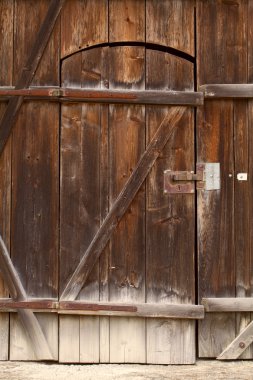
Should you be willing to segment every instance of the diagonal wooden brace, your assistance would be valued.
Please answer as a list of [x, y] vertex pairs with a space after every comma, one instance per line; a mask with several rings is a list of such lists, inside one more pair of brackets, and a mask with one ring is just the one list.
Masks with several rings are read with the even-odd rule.
[[133, 172], [115, 202], [85, 253], [62, 293], [61, 300], [75, 300], [84, 284], [87, 278], [106, 245], [124, 214], [136, 195], [159, 155], [175, 129], [175, 128], [179, 126], [179, 122], [185, 111], [185, 107], [174, 107], [168, 110], [168, 114], [161, 123], [146, 150], [143, 154]]
[[240, 357], [240, 356], [247, 348], [253, 341], [253, 321], [251, 322], [250, 322], [248, 326], [242, 331], [240, 333], [225, 349], [217, 358], [219, 360], [234, 360]]
[[[46, 16], [43, 22], [34, 45], [31, 51], [31, 53], [25, 65], [17, 82], [16, 89], [24, 88], [29, 86], [33, 78], [48, 42], [58, 17], [65, 1], [66, 0], [51, 0]], [[0, 124], [0, 157], [11, 133], [12, 129], [17, 117], [18, 113], [23, 102], [24, 98], [23, 96], [18, 96], [13, 98], [9, 101], [5, 112]]]

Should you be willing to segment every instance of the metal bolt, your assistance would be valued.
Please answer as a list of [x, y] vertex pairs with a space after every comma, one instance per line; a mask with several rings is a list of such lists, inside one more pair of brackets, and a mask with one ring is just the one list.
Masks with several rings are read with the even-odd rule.
[[245, 343], [244, 342], [240, 342], [239, 345], [239, 346], [241, 349], [245, 348]]
[[233, 175], [231, 173], [228, 175], [230, 179], [231, 178], [232, 178]]

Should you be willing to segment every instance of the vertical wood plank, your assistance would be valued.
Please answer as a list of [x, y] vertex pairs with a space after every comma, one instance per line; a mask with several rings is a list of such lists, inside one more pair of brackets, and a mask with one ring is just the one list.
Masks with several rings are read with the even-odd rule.
[[108, 42], [108, 4], [107, 0], [68, 0], [65, 5], [61, 17], [61, 39], [62, 43], [61, 48], [61, 59], [75, 52], [84, 48], [96, 44]]
[[[198, 194], [199, 280], [199, 301], [203, 297], [224, 297], [235, 296], [235, 292], [240, 286], [240, 279], [243, 275], [239, 266], [236, 270], [236, 266], [244, 255], [238, 229], [234, 223], [234, 210], [240, 220], [240, 212], [234, 200], [234, 173], [234, 153], [236, 156], [237, 166], [240, 161], [240, 154], [238, 149], [234, 152], [233, 141], [233, 124], [238, 122], [243, 115], [239, 105], [235, 104], [235, 109], [232, 101], [224, 101], [214, 102], [206, 102], [203, 111], [198, 111], [197, 127], [198, 131], [198, 160], [205, 162], [221, 162], [222, 181], [221, 190], [209, 194], [202, 191]], [[246, 36], [247, 18], [247, 1], [242, 0], [237, 2], [213, 1], [208, 2], [202, 1], [197, 2], [197, 81], [198, 85], [210, 83], [247, 83], [247, 40]], [[199, 322], [199, 356], [204, 357], [217, 357], [229, 343], [234, 339], [236, 331], [235, 313], [227, 314], [213, 314], [207, 315], [204, 321]], [[238, 286], [237, 284], [236, 275], [238, 275]], [[238, 139], [239, 135], [234, 136]]]
[[[12, 169], [12, 220], [11, 243], [13, 262], [20, 274], [24, 286], [29, 297], [58, 297], [58, 154], [59, 104], [52, 104], [32, 102], [23, 106], [14, 131], [12, 143], [13, 148]], [[42, 21], [46, 14], [50, 1], [39, 0], [34, 8], [33, 1], [15, 1], [14, 46], [16, 54], [14, 69], [14, 84], [33, 44]], [[59, 27], [56, 26], [41, 63], [35, 75], [33, 85], [59, 85]], [[17, 317], [13, 315], [11, 319], [10, 356], [11, 360], [34, 360], [35, 356], [26, 335]], [[37, 317], [47, 338], [55, 360], [58, 358], [58, 319], [56, 315], [48, 315], [44, 314]]]
[[[82, 123], [84, 127], [84, 134], [82, 140], [82, 147], [83, 153], [81, 158], [83, 162], [83, 167], [82, 171], [85, 175], [84, 191], [85, 197], [84, 203], [92, 229], [86, 227], [86, 240], [83, 244], [82, 251], [86, 250], [97, 231], [101, 222], [101, 183], [100, 174], [101, 162], [105, 159], [101, 154], [102, 145], [101, 136], [101, 130], [105, 129], [102, 124], [103, 120], [101, 110], [102, 108], [107, 115], [106, 109], [98, 105], [87, 104], [82, 106]], [[104, 87], [104, 83], [107, 79], [107, 49], [98, 48], [88, 51], [82, 52], [82, 86], [90, 88], [99, 88]], [[80, 317], [80, 361], [88, 363], [93, 362], [99, 362], [100, 358], [100, 317]], [[80, 294], [80, 298], [89, 301], [95, 301], [99, 300], [99, 260], [95, 265], [84, 286]]]
[[[183, 117], [180, 123], [180, 127], [168, 142], [159, 157], [147, 179], [147, 211], [146, 242], [147, 246], [146, 261], [146, 301], [157, 303], [195, 303], [195, 297], [194, 280], [195, 276], [194, 259], [194, 232], [195, 226], [194, 195], [190, 194], [174, 195], [164, 195], [163, 190], [163, 171], [167, 169], [176, 170], [194, 170], [194, 113], [190, 108]], [[157, 364], [187, 364], [195, 362], [195, 322], [160, 319], [147, 319], [147, 362]], [[193, 89], [193, 81], [194, 69], [192, 63], [162, 52], [147, 51], [146, 89], [165, 89], [176, 90]], [[156, 107], [148, 106], [147, 111], [147, 142], [151, 139], [161, 121], [168, 111], [168, 107]], [[185, 271], [187, 267], [187, 276]]]
[[[8, 86], [12, 85], [13, 55], [13, 9], [14, 5], [13, 1], [4, 0], [0, 2], [0, 19], [1, 31], [0, 54], [0, 64], [1, 68], [0, 75], [0, 86]], [[0, 228], [1, 234], [8, 249], [10, 248], [10, 221], [11, 199], [11, 138], [5, 148], [0, 160]], [[9, 314], [1, 313], [0, 318], [0, 360], [8, 360], [9, 342]], [[0, 278], [0, 297], [8, 297], [8, 290]], [[4, 112], [7, 104], [0, 103], [0, 120]]]
[[194, 42], [194, 12], [195, 0], [165, 0], [161, 1], [151, 0], [147, 0], [146, 3], [147, 22], [146, 33], [146, 38], [147, 42], [155, 43], [171, 47], [180, 50], [193, 56], [195, 55]]
[[[119, 224], [110, 244], [110, 262], [109, 285], [110, 301], [141, 302], [145, 301], [145, 275], [144, 271], [145, 253], [145, 189], [142, 187], [128, 211]], [[110, 206], [114, 202], [145, 148], [145, 108], [141, 106], [120, 106], [109, 105], [110, 147]], [[110, 325], [110, 362], [145, 362], [146, 358], [145, 351], [145, 321], [141, 319], [119, 318], [111, 318]], [[111, 66], [110, 79], [110, 88], [131, 86], [135, 89], [144, 87], [145, 57], [145, 48], [129, 47], [112, 49], [110, 57]], [[131, 329], [136, 333], [128, 334]]]
[[[62, 109], [61, 173], [61, 275], [61, 289], [63, 289], [68, 278], [73, 272], [79, 262], [83, 252], [87, 248], [99, 227], [101, 216], [101, 207], [106, 208], [106, 205], [101, 204], [102, 191], [100, 180], [100, 168], [106, 165], [106, 148], [104, 153], [101, 145], [101, 131], [107, 135], [107, 108], [89, 104], [80, 105], [64, 105]], [[100, 352], [100, 322], [99, 317], [77, 317], [64, 317], [64, 323], [60, 332], [60, 362], [69, 361], [68, 347], [64, 346], [67, 336], [71, 334], [71, 324], [79, 325], [79, 331], [76, 337], [75, 345], [72, 339], [76, 360], [87, 363], [93, 362], [99, 362]], [[107, 49], [98, 48], [74, 55], [66, 60], [63, 65], [62, 74], [63, 85], [84, 86], [90, 88], [102, 87], [106, 82], [106, 67], [107, 63], [106, 56]], [[78, 298], [88, 301], [99, 301], [99, 264], [97, 262]], [[105, 192], [104, 188], [102, 197], [106, 197]]]
[[[236, 177], [238, 173], [249, 173], [248, 124], [248, 101], [238, 101], [234, 101], [234, 142], [235, 176], [235, 246], [236, 268], [236, 297], [244, 297], [251, 296], [250, 286], [251, 280], [250, 236], [250, 194], [249, 181], [238, 181]], [[251, 321], [250, 313], [236, 313], [236, 337]], [[252, 356], [252, 348], [251, 346], [239, 357], [242, 359], [250, 359]]]
[[[71, 272], [72, 273], [79, 261], [80, 241], [80, 235], [83, 225], [81, 216], [84, 214], [84, 210], [80, 204], [79, 189], [81, 185], [82, 176], [79, 169], [81, 149], [80, 140], [80, 135], [82, 112], [82, 108], [81, 104], [71, 104], [67, 105], [63, 105], [61, 111], [61, 133], [60, 186], [60, 295]], [[80, 318], [76, 316], [60, 316], [59, 337], [59, 362], [80, 362]], [[70, 59], [63, 62], [62, 69], [62, 86], [68, 86], [81, 87], [80, 75], [81, 71], [81, 54], [72, 56]]]
[[133, 41], [145, 41], [145, 35], [143, 32], [145, 29], [145, 2], [142, 0], [120, 0], [122, 1], [114, 0], [110, 0], [109, 3], [110, 23], [109, 24], [109, 34], [110, 42]]
[[[130, 206], [128, 211], [119, 224], [115, 233], [110, 242], [109, 283], [110, 301], [145, 302], [145, 187], [143, 186]], [[110, 144], [109, 149], [110, 175], [110, 205], [112, 205], [133, 169], [145, 148], [145, 108], [140, 106], [109, 105], [109, 138]], [[135, 318], [110, 318], [110, 362], [133, 362], [142, 363], [146, 362], [145, 319]], [[145, 89], [145, 49], [138, 47], [120, 47], [110, 49], [110, 67], [109, 88]], [[145, 1], [125, 1], [109, 0], [109, 23], [110, 27], [109, 42], [124, 40], [132, 41], [137, 38], [140, 42], [145, 40]]]
[[[252, 136], [253, 120], [253, 101], [249, 99], [248, 104], [248, 110], [247, 108], [248, 116], [248, 166], [248, 204], [249, 208], [248, 212], [249, 218], [249, 259], [248, 266], [249, 264], [248, 275], [249, 277], [247, 278], [248, 282], [247, 293], [249, 296], [253, 296], [253, 275], [252, 277], [253, 269], [253, 229], [252, 225], [253, 205], [252, 197], [250, 195], [253, 188], [253, 164], [251, 159], [253, 152], [253, 140]], [[248, 0], [248, 18], [247, 22], [248, 30], [248, 40], [247, 38], [248, 46], [248, 83], [253, 83], [253, 26], [251, 21], [253, 16], [253, 0]], [[252, 344], [249, 349], [250, 355], [251, 359], [253, 356]], [[247, 322], [253, 319], [253, 313], [247, 318]]]
[[[228, 297], [235, 296], [235, 275], [234, 230], [233, 219], [234, 215], [234, 192], [233, 177], [228, 176], [234, 173], [233, 152], [233, 101], [209, 101], [203, 111], [198, 111], [197, 139], [198, 143], [198, 162], [220, 162], [221, 168], [221, 190], [213, 192], [203, 191], [198, 191], [198, 241], [199, 263], [199, 302], [203, 296], [215, 297]], [[235, 313], [212, 313], [206, 315], [204, 321], [199, 322], [199, 357], [217, 357], [222, 351], [235, 337]]]
[[[109, 136], [108, 113], [108, 106], [101, 106], [101, 147], [100, 154], [101, 158], [100, 163], [100, 215], [101, 223], [103, 222], [109, 210]], [[110, 250], [108, 243], [99, 259], [99, 266], [100, 270], [99, 277], [99, 297], [100, 301], [109, 301], [109, 288], [108, 279], [109, 257]], [[100, 363], [109, 363], [110, 359], [109, 335], [110, 335], [110, 317], [100, 317]], [[109, 76], [107, 73], [107, 80], [104, 84], [104, 87], [108, 86], [108, 80]], [[106, 59], [106, 68], [108, 69], [109, 66], [108, 57]]]

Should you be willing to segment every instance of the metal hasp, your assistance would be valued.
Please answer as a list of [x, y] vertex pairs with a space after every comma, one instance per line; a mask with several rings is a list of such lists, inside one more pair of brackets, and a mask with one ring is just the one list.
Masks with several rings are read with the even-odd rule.
[[220, 163], [198, 163], [196, 166], [196, 174], [192, 171], [176, 171], [168, 170], [164, 171], [164, 193], [173, 194], [178, 194], [195, 193], [195, 181], [196, 183], [196, 189], [199, 190], [207, 190], [207, 191], [220, 189]]

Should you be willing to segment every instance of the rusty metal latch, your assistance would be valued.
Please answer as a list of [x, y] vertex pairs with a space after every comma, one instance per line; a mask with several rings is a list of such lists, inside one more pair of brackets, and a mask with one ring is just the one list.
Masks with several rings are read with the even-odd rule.
[[195, 193], [195, 182], [196, 184], [196, 189], [199, 190], [207, 190], [207, 191], [220, 189], [220, 163], [198, 163], [196, 166], [196, 174], [192, 171], [176, 171], [168, 170], [164, 171], [164, 193], [176, 194]]

